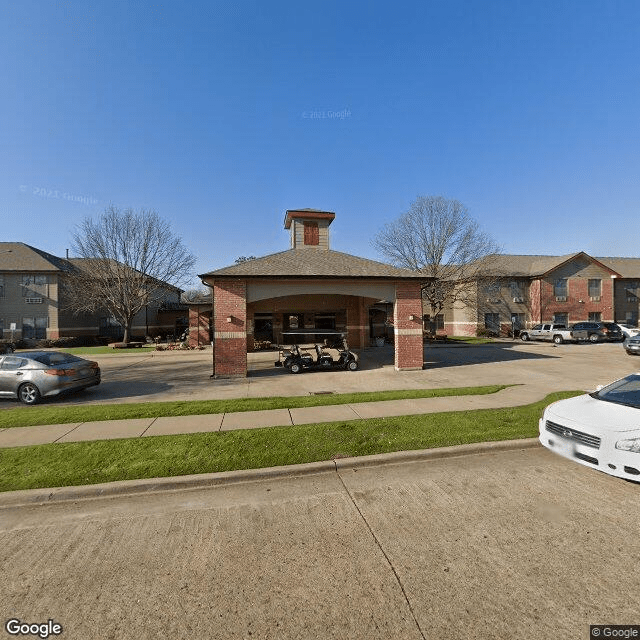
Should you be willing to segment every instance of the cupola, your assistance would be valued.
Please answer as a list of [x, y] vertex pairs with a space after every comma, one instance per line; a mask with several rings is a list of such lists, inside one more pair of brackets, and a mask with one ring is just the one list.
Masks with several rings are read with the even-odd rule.
[[298, 209], [296, 210], [287, 210], [285, 217], [285, 229], [290, 229], [291, 237], [291, 248], [296, 249], [318, 249], [329, 250], [329, 226], [335, 217], [335, 212], [324, 211], [313, 209]]

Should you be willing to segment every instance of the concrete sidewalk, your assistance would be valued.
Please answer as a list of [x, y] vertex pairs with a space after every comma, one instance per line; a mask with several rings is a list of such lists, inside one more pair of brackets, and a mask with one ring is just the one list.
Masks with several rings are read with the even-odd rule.
[[359, 419], [478, 409], [499, 408], [523, 405], [543, 399], [549, 390], [540, 385], [518, 385], [487, 395], [423, 398], [312, 407], [170, 417], [162, 417], [7, 428], [0, 430], [0, 448], [67, 442], [72, 442], [209, 432], [354, 420]]

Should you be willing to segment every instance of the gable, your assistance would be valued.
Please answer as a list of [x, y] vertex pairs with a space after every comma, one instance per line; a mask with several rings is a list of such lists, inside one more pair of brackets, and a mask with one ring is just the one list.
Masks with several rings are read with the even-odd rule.
[[579, 254], [569, 259], [556, 267], [549, 270], [545, 275], [545, 280], [553, 280], [565, 278], [609, 279], [614, 272], [601, 263], [586, 254]]

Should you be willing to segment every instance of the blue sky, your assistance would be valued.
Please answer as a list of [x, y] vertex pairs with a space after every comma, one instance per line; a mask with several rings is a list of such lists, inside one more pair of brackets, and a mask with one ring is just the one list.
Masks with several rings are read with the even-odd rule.
[[3, 240], [24, 242], [63, 256], [75, 224], [109, 206], [152, 208], [169, 221], [198, 259], [197, 273], [233, 263], [241, 255], [263, 255], [289, 248], [283, 222], [285, 209], [309, 207], [335, 211], [331, 248], [376, 259], [370, 240], [383, 224], [400, 215], [418, 195], [441, 195], [462, 201], [481, 225], [508, 253], [561, 254], [583, 250], [593, 255], [638, 256], [640, 185], [640, 3], [635, 0], [540, 0], [384, 2], [80, 2], [74, 1], [4, 3], [0, 23], [0, 215]]

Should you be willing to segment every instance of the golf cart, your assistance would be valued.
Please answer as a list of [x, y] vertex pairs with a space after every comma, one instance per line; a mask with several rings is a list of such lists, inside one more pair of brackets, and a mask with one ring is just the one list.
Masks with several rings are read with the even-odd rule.
[[[342, 369], [356, 372], [359, 366], [357, 355], [348, 349], [345, 333], [337, 331], [309, 329], [301, 330], [284, 331], [281, 336], [309, 338], [313, 337], [314, 341], [310, 343], [283, 345], [279, 347], [279, 359], [274, 363], [276, 367], [284, 367], [294, 374], [307, 370], [317, 369], [322, 370]], [[322, 339], [321, 343], [317, 341], [318, 337]]]

